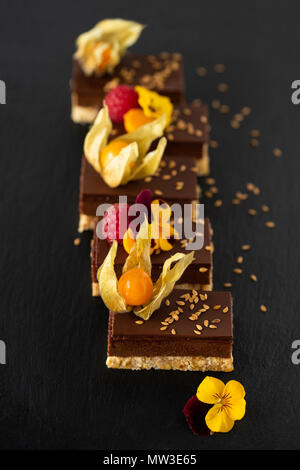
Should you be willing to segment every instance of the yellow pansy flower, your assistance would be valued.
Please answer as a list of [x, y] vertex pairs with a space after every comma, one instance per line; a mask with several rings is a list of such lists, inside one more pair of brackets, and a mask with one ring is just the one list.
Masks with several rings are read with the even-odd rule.
[[245, 414], [246, 406], [246, 402], [244, 398], [245, 394], [244, 388], [238, 381], [230, 380], [226, 385], [220, 380], [213, 377], [207, 376], [200, 384], [197, 391], [197, 398], [202, 402], [215, 405], [208, 411], [205, 418], [206, 424], [211, 431], [216, 432], [229, 432], [233, 427], [236, 420], [242, 419]]
[[170, 124], [173, 112], [173, 106], [171, 101], [169, 97], [161, 95], [155, 92], [140, 86], [136, 86], [135, 89], [139, 96], [138, 102], [147, 117], [157, 118], [162, 115], [165, 114], [167, 118], [166, 127]]

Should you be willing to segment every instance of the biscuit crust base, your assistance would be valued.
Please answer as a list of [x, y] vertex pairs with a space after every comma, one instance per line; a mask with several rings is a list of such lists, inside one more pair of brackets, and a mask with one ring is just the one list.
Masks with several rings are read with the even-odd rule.
[[120, 369], [143, 370], [155, 369], [162, 370], [200, 371], [216, 371], [229, 372], [233, 371], [233, 357], [226, 358], [220, 357], [188, 356], [155, 356], [151, 357], [141, 356], [130, 356], [126, 357], [114, 356], [108, 356], [107, 359], [106, 364], [108, 368]]

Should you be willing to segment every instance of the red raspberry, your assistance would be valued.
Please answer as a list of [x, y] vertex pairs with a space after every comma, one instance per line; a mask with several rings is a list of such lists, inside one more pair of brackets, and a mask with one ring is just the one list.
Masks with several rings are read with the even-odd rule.
[[[104, 236], [109, 243], [112, 243], [114, 239], [120, 244], [122, 244], [123, 238], [126, 231], [129, 225], [129, 218], [128, 214], [129, 208], [129, 204], [123, 203], [116, 203], [109, 208], [105, 213], [102, 220], [102, 231]], [[122, 230], [122, 233], [119, 231]]]
[[108, 107], [110, 119], [114, 122], [122, 122], [124, 114], [130, 109], [139, 107], [138, 100], [138, 95], [134, 88], [127, 85], [120, 85], [113, 89], [107, 94], [105, 99], [105, 103]]

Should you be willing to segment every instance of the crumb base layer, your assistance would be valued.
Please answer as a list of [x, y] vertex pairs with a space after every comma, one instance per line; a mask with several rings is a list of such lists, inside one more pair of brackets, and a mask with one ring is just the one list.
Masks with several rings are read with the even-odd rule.
[[155, 369], [160, 370], [170, 370], [193, 371], [216, 371], [229, 372], [233, 371], [233, 357], [226, 358], [220, 357], [188, 356], [156, 356], [152, 357], [142, 356], [131, 356], [127, 357], [113, 356], [108, 356], [107, 359], [106, 364], [108, 368], [120, 369], [143, 370]]

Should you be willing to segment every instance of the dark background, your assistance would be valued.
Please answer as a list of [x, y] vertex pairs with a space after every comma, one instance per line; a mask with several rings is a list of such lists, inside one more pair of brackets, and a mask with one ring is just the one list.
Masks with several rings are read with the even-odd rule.
[[[300, 447], [300, 367], [291, 363], [291, 342], [300, 337], [299, 310], [300, 301], [299, 264], [299, 108], [291, 103], [291, 81], [300, 78], [299, 51], [299, 2], [246, 1], [242, 2], [218, 1], [32, 1], [0, 1], [0, 78], [7, 84], [7, 105], [0, 107], [1, 306], [0, 319], [0, 338], [7, 344], [7, 364], [0, 366], [0, 448], [33, 449], [295, 449]], [[161, 371], [140, 372], [109, 370], [105, 368], [107, 323], [107, 313], [100, 300], [91, 298], [89, 249], [90, 237], [85, 234], [79, 247], [73, 246], [78, 220], [78, 182], [84, 129], [71, 123], [68, 85], [75, 37], [103, 18], [118, 16], [149, 24], [133, 50], [141, 52], [179, 51], [184, 54], [187, 99], [201, 98], [210, 103], [214, 97], [231, 106], [231, 114], [224, 116], [212, 110], [212, 137], [219, 142], [219, 148], [212, 151], [212, 173], [217, 181], [224, 207], [216, 209], [211, 201], [205, 201], [206, 215], [210, 216], [215, 230], [214, 289], [222, 289], [224, 282], [233, 280], [235, 343], [234, 347], [235, 369], [231, 374], [212, 374], [224, 380], [237, 379], [244, 384], [247, 394], [247, 414], [229, 434], [205, 438], [196, 437], [189, 431], [181, 411], [186, 401], [195, 391], [205, 374]], [[261, 194], [236, 207], [230, 202], [236, 191], [243, 190], [249, 180], [260, 186]], [[245, 255], [244, 275], [234, 277], [232, 271], [242, 243], [250, 243], [253, 249]], [[231, 116], [246, 105], [251, 106], [252, 113], [237, 131], [230, 127]], [[264, 203], [270, 205], [272, 212], [251, 218], [247, 213], [248, 207], [259, 208]], [[249, 131], [254, 128], [261, 130], [260, 146], [254, 150], [249, 144]], [[215, 63], [226, 63], [226, 75], [219, 76], [212, 70]], [[208, 77], [198, 78], [194, 70], [200, 64], [208, 68]], [[225, 96], [217, 92], [216, 86], [222, 80], [231, 87]], [[282, 159], [271, 154], [275, 145], [283, 149]], [[272, 230], [264, 227], [265, 220], [275, 220], [276, 228]], [[249, 280], [249, 273], [255, 273], [260, 280], [256, 285]], [[269, 307], [263, 314], [258, 307], [263, 303]]]

